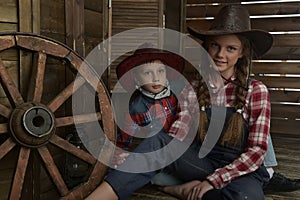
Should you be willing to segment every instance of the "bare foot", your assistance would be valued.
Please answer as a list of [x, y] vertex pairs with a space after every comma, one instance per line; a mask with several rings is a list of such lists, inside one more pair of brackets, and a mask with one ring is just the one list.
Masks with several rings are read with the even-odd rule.
[[167, 186], [161, 187], [159, 188], [164, 192], [176, 197], [183, 200], [187, 199], [189, 193], [191, 189], [195, 188], [193, 187], [201, 183], [202, 182], [198, 180], [194, 180], [180, 185], [171, 186]]

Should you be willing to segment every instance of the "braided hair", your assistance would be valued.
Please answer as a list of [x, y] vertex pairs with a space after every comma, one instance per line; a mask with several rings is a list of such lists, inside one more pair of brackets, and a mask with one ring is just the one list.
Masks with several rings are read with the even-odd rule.
[[[231, 82], [237, 86], [235, 90], [236, 100], [234, 103], [234, 107], [236, 111], [229, 119], [219, 141], [221, 145], [237, 145], [241, 138], [241, 134], [243, 125], [242, 110], [246, 102], [245, 96], [248, 89], [248, 80], [250, 73], [249, 69], [251, 65], [252, 51], [249, 40], [241, 35], [236, 35], [240, 40], [242, 44], [242, 57], [238, 59], [237, 63], [235, 64], [236, 80]], [[201, 107], [199, 123], [198, 134], [198, 140], [203, 141], [208, 128], [208, 119], [204, 108], [207, 108], [210, 103], [210, 97], [207, 86], [203, 78], [201, 76], [199, 80], [198, 96], [199, 106]], [[207, 39], [203, 44], [204, 48], [206, 49], [208, 48]]]

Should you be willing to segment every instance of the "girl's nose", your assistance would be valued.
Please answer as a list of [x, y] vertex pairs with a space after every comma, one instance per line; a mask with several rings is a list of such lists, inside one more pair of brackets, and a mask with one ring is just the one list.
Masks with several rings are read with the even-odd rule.
[[217, 53], [217, 54], [219, 57], [223, 57], [224, 55], [224, 51], [226, 51], [222, 48], [220, 48]]

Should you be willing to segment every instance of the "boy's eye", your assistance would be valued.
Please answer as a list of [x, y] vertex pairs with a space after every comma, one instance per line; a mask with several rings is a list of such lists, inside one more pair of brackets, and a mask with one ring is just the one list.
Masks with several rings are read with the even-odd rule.
[[144, 75], [151, 75], [151, 72], [150, 71], [146, 71], [145, 70]]
[[160, 68], [159, 73], [165, 73], [165, 69], [161, 69]]

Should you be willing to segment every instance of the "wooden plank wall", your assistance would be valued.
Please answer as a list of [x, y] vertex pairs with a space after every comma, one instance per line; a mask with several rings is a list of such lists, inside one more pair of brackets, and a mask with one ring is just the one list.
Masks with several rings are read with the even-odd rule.
[[257, 29], [263, 29], [270, 32], [274, 37], [274, 44], [272, 48], [264, 57], [259, 60], [255, 60], [253, 64], [252, 73], [253, 77], [264, 82], [270, 90], [272, 111], [271, 114], [271, 133], [275, 133], [296, 136], [300, 136], [299, 132], [300, 128], [300, 51], [300, 1], [278, 1], [274, 0], [260, 1], [215, 0], [187, 0], [186, 9], [186, 24], [195, 26], [204, 30], [209, 28], [212, 18], [223, 5], [228, 4], [244, 4], [248, 9], [252, 19], [252, 28]]
[[[1, 32], [17, 31], [18, 29], [18, 16], [17, 1], [15, 0], [7, 0], [9, 1], [2, 2], [2, 4], [0, 7], [0, 28]], [[13, 74], [14, 81], [19, 79], [19, 74], [17, 52], [15, 51], [8, 51], [10, 50], [0, 53], [0, 57], [8, 68], [9, 72]], [[9, 107], [9, 103], [4, 92], [2, 88], [2, 86], [0, 86], [0, 102]]]
[[[40, 0], [40, 5], [41, 12], [40, 19], [41, 23], [40, 34], [57, 40], [66, 45], [75, 51], [80, 55], [84, 57], [90, 53], [90, 51], [103, 41], [103, 38], [107, 36], [107, 23], [103, 23], [107, 19], [106, 15], [105, 0], [86, 0], [82, 1], [70, 0]], [[61, 63], [54, 59], [48, 58], [47, 63], [48, 68], [45, 74], [45, 86], [52, 86], [44, 88], [45, 93], [44, 100], [51, 99], [57, 95], [59, 91], [65, 88], [69, 81], [73, 79], [70, 71], [66, 71], [65, 67], [61, 65]], [[53, 183], [43, 168], [41, 166], [40, 171], [40, 199], [58, 199], [59, 195]], [[55, 157], [56, 161], [61, 161], [63, 153], [52, 147], [51, 152]], [[59, 112], [70, 112], [71, 110], [70, 103]]]

